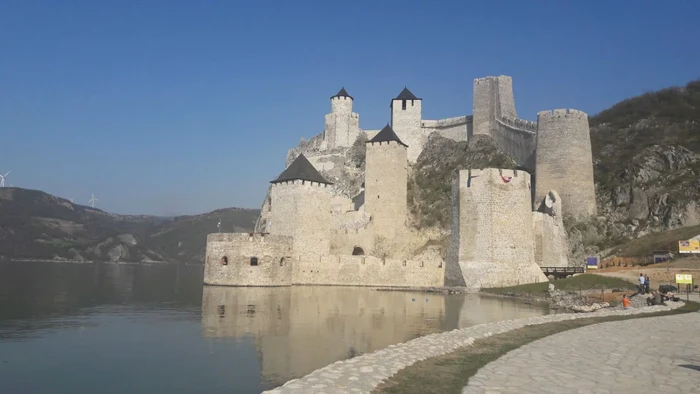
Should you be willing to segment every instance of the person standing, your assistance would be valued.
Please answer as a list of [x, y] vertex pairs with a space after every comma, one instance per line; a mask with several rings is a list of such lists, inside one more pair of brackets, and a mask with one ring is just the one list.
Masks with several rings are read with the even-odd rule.
[[645, 279], [644, 275], [640, 273], [639, 278], [639, 294], [644, 294], [645, 286]]
[[650, 285], [650, 279], [648, 275], [645, 275], [645, 283], [646, 293], [649, 293], [651, 288]]
[[629, 298], [628, 298], [626, 293], [625, 295], [624, 293], [622, 302], [625, 310], [629, 308], [630, 302]]

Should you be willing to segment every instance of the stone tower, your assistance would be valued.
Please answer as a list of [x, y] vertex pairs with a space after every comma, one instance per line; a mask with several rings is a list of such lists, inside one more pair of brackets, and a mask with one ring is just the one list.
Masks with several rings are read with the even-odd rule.
[[359, 124], [359, 115], [352, 112], [353, 99], [343, 87], [337, 94], [331, 97], [331, 113], [325, 116], [324, 140], [328, 149], [332, 149], [338, 147], [350, 147], [355, 141], [360, 133]]
[[497, 120], [502, 119], [503, 117], [515, 119], [517, 116], [514, 101], [512, 78], [508, 76], [501, 76], [495, 77], [491, 76], [489, 77], [474, 79], [473, 122], [473, 134], [490, 135], [495, 138], [495, 131], [497, 128]]
[[[453, 186], [452, 221], [453, 221], [451, 246], [448, 255], [448, 264], [447, 275], [460, 271], [465, 285], [471, 288], [498, 287], [547, 281], [547, 279], [535, 261], [531, 198], [530, 194], [531, 180], [528, 172], [505, 169], [489, 169], [480, 170], [461, 170]], [[459, 278], [451, 277], [449, 283]]]
[[536, 182], [535, 201], [542, 201], [550, 190], [555, 190], [561, 195], [563, 215], [582, 218], [595, 215], [597, 211], [596, 205], [591, 146], [588, 118], [586, 112], [570, 109], [559, 109], [552, 111], [543, 111], [538, 113], [538, 125], [536, 141]]
[[322, 255], [328, 255], [330, 248], [330, 230], [331, 214], [330, 201], [331, 197], [330, 188], [331, 183], [324, 179], [303, 154], [300, 154], [278, 178], [272, 181], [269, 218], [267, 224], [267, 230], [270, 234], [292, 236], [294, 258], [316, 258]]
[[390, 239], [405, 226], [407, 203], [407, 152], [408, 146], [402, 142], [388, 124], [376, 136], [366, 143], [365, 186], [365, 211], [370, 214], [375, 235]]
[[407, 159], [414, 163], [420, 153], [420, 147], [424, 145], [419, 140], [425, 138], [422, 134], [421, 126], [422, 112], [422, 99], [417, 97], [409, 90], [405, 87], [398, 96], [391, 101], [391, 127], [398, 137], [408, 144]]

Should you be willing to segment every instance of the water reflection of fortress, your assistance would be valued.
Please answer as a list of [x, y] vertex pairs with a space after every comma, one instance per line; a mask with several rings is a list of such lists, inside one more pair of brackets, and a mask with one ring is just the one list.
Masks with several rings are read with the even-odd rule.
[[509, 300], [482, 298], [476, 295], [451, 295], [398, 292], [379, 292], [368, 288], [324, 287], [233, 288], [204, 286], [202, 303], [202, 335], [206, 337], [254, 337], [261, 357], [261, 374], [264, 380], [277, 384], [306, 374], [331, 363], [409, 340], [422, 335], [489, 322], [546, 314], [543, 308], [516, 304]]

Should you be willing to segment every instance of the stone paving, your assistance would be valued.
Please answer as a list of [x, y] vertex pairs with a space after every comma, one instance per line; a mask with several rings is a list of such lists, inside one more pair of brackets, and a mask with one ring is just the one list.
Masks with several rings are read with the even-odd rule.
[[700, 324], [700, 312], [680, 315], [648, 318], [641, 321], [622, 321], [597, 324], [563, 332], [532, 342], [510, 352], [480, 369], [463, 390], [463, 394], [493, 393], [700, 393], [700, 340], [698, 336]]
[[563, 313], [477, 325], [422, 337], [350, 359], [336, 362], [313, 372], [301, 378], [292, 380], [273, 390], [263, 392], [269, 394], [295, 393], [316, 394], [369, 393], [383, 381], [392, 376], [402, 369], [417, 362], [428, 358], [442, 355], [470, 345], [476, 340], [531, 325], [582, 318], [621, 315], [632, 315], [651, 312], [665, 311], [682, 306], [682, 301], [663, 306], [657, 306], [624, 310], [605, 309], [590, 313]]

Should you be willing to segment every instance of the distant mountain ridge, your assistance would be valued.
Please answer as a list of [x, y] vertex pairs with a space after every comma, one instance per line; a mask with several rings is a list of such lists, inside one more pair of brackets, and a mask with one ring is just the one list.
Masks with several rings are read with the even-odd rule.
[[0, 189], [0, 258], [93, 261], [157, 262], [165, 261], [183, 263], [203, 263], [207, 233], [218, 232], [217, 223], [221, 220], [221, 231], [251, 231], [259, 213], [258, 209], [226, 208], [203, 214], [172, 217], [162, 217], [146, 215], [122, 215], [105, 212], [99, 209], [72, 203], [68, 200], [40, 191], [12, 187]]

